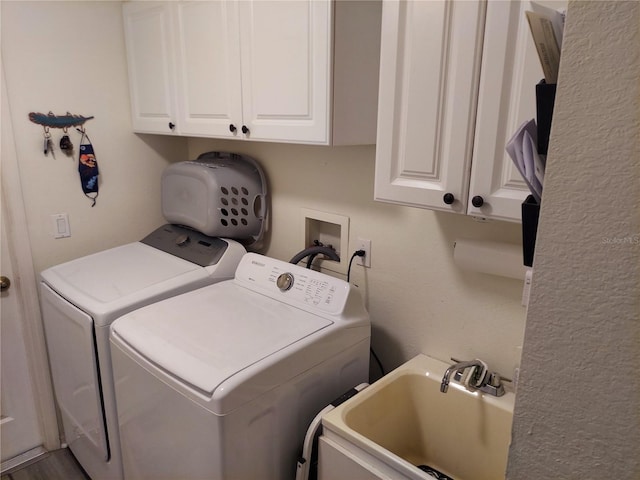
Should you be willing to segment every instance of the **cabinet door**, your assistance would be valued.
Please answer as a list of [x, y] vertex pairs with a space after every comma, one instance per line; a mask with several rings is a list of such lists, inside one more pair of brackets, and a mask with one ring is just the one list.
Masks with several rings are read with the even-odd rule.
[[240, 61], [237, 2], [219, 1], [187, 1], [174, 3], [175, 43], [179, 129], [181, 134], [211, 136], [238, 136], [242, 125]]
[[[468, 214], [491, 218], [515, 221], [521, 221], [521, 204], [530, 192], [505, 150], [506, 143], [524, 121], [536, 118], [535, 86], [544, 77], [524, 12], [532, 9], [529, 1], [488, 2], [478, 107], [468, 209]], [[545, 1], [547, 5], [560, 10], [566, 6], [566, 1], [554, 2]], [[475, 196], [482, 196], [484, 204], [479, 208], [474, 207], [470, 200]]]
[[123, 6], [125, 36], [127, 50], [133, 129], [137, 132], [160, 133], [170, 134], [175, 132], [176, 115], [174, 67], [173, 63], [171, 10], [169, 2], [126, 2]]
[[[473, 132], [484, 18], [484, 1], [390, 1], [383, 2], [377, 147], [376, 158], [375, 199], [428, 208], [464, 213], [466, 208], [469, 168], [472, 152]], [[448, 193], [455, 199], [451, 204], [444, 203], [443, 196]]]
[[242, 98], [244, 125], [248, 130], [245, 137], [257, 140], [270, 140], [326, 144], [330, 141], [328, 132], [331, 67], [330, 63], [332, 3], [327, 0], [317, 0], [281, 1], [240, 1], [240, 16], [242, 75]]

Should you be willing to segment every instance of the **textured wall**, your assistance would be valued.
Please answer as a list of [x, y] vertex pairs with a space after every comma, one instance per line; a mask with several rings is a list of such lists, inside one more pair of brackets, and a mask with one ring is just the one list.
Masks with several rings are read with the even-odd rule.
[[640, 271], [640, 154], [639, 150], [640, 2], [575, 2], [569, 7], [537, 249], [534, 264], [534, 284], [526, 322], [525, 339], [508, 474], [509, 479], [539, 478], [586, 479], [605, 478], [640, 479]]

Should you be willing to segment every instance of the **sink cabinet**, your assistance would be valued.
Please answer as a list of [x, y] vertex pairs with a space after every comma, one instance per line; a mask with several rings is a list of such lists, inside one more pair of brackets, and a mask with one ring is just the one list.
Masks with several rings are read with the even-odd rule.
[[228, 1], [126, 2], [123, 7], [130, 84], [133, 127], [136, 132], [317, 144], [375, 144], [381, 3], [377, 1], [347, 2], [304, 0], [295, 1]]
[[[460, 2], [428, 1], [384, 1], [381, 49], [381, 67], [375, 185], [376, 200], [501, 220], [520, 221], [520, 207], [529, 191], [505, 151], [505, 144], [521, 123], [535, 117], [535, 85], [544, 78], [524, 12], [530, 8], [530, 1], [488, 2], [473, 0]], [[545, 2], [561, 9], [565, 2]]]

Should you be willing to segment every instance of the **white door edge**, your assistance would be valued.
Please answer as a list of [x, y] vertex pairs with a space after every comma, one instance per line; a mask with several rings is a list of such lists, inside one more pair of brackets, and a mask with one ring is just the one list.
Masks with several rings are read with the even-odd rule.
[[23, 317], [24, 342], [29, 353], [29, 369], [43, 441], [43, 447], [47, 450], [55, 450], [61, 447], [52, 385], [49, 370], [44, 333], [38, 300], [37, 281], [35, 275], [25, 212], [12, 126], [12, 120], [4, 69], [2, 68], [2, 163], [1, 189], [2, 193], [2, 215], [8, 217], [6, 232], [14, 271], [19, 273], [20, 278], [18, 294], [18, 301]]

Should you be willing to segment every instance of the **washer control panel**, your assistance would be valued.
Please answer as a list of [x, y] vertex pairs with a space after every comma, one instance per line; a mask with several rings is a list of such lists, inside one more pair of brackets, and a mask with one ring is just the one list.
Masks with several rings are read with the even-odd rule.
[[204, 267], [215, 265], [219, 262], [228, 246], [227, 242], [219, 238], [213, 237], [209, 237], [197, 231], [176, 225], [169, 224], [160, 227], [141, 240], [141, 242], [158, 249]]
[[283, 302], [318, 310], [332, 314], [338, 314], [342, 312], [345, 306], [350, 289], [349, 284], [343, 280], [312, 270], [271, 258], [255, 254], [245, 254], [236, 271], [235, 281], [251, 289], [268, 295]]

